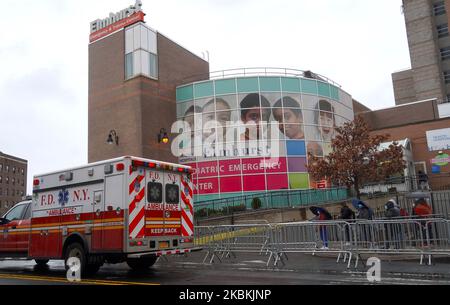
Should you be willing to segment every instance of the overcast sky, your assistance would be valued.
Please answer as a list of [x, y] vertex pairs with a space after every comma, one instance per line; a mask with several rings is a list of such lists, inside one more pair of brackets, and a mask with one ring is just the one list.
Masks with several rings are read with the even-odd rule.
[[[409, 67], [410, 63], [404, 21], [401, 11], [401, 0], [325, 0], [319, 1], [299, 0], [142, 0], [147, 24], [200, 56], [205, 50], [210, 52], [210, 71], [246, 67], [281, 67], [310, 70], [333, 79], [356, 99], [373, 109], [385, 108], [394, 105], [391, 73]], [[106, 18], [110, 12], [117, 12], [134, 3], [134, 0], [1, 0], [2, 12], [0, 20], [0, 151], [20, 157], [28, 160], [28, 193], [31, 193], [32, 175], [87, 163], [88, 44], [89, 22], [99, 18]]]

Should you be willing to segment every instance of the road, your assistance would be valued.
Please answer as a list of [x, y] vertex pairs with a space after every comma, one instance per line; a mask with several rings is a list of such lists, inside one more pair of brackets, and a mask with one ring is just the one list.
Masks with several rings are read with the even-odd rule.
[[[202, 264], [204, 253], [200, 252], [187, 256], [171, 257], [167, 260], [160, 259], [148, 272], [136, 273], [130, 270], [126, 264], [104, 265], [96, 275], [77, 283], [70, 282], [66, 279], [63, 261], [50, 261], [47, 267], [41, 268], [37, 267], [33, 261], [22, 261], [8, 260], [0, 262], [0, 285], [152, 285], [257, 285], [336, 285], [369, 284], [366, 275], [366, 267], [361, 264], [359, 268], [346, 269], [346, 264], [336, 262], [334, 258], [314, 257], [310, 255], [291, 255], [283, 268], [266, 267], [266, 256], [240, 254], [237, 258], [225, 259], [221, 262], [217, 262], [213, 264]], [[391, 261], [382, 261], [382, 284], [406, 285], [411, 284], [438, 285], [450, 285], [450, 270], [448, 262], [437, 264], [433, 266], [421, 266], [416, 260], [407, 262]]]

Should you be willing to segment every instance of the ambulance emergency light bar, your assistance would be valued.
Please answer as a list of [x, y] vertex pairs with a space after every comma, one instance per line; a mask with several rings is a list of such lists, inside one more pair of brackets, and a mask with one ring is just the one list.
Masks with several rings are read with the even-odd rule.
[[[132, 158], [131, 163], [131, 170], [135, 171], [139, 167], [143, 167], [164, 170], [168, 170], [181, 173], [186, 173], [191, 174], [195, 172], [191, 167], [163, 162], [151, 160], [138, 159], [134, 157], [124, 157], [112, 160], [109, 160], [110, 164], [106, 164], [104, 168], [104, 174], [112, 174], [114, 168], [112, 163], [123, 160], [125, 158]], [[60, 180], [64, 180], [69, 181], [73, 180], [73, 172], [69, 170], [64, 174], [60, 176]], [[116, 171], [121, 171], [125, 170], [125, 164], [120, 162], [115, 164]], [[40, 179], [33, 179], [33, 188], [38, 188], [40, 184]], [[105, 161], [89, 164], [89, 166], [99, 165], [97, 164], [101, 163], [105, 163]], [[94, 170], [90, 167], [88, 170], [89, 176], [92, 176], [91, 172]]]

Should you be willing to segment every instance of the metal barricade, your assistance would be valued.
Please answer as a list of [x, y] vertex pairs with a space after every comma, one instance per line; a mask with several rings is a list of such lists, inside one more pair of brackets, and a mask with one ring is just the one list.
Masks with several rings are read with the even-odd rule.
[[[412, 255], [416, 255], [420, 257], [420, 262], [422, 265], [424, 256], [431, 253], [429, 246], [430, 242], [433, 238], [433, 231], [439, 232], [443, 239], [435, 240], [436, 245], [439, 240], [440, 245], [448, 244], [448, 231], [445, 237], [442, 232], [448, 229], [447, 221], [443, 219], [402, 219], [400, 220], [386, 220], [364, 221], [358, 221], [352, 224], [353, 240], [352, 251], [356, 257], [355, 268], [358, 264], [361, 254]], [[439, 248], [442, 253], [443, 248]], [[431, 264], [431, 255], [429, 258]], [[438, 235], [434, 235], [436, 239]]]
[[269, 265], [271, 258], [276, 257], [272, 252], [274, 243], [270, 240], [272, 236], [272, 226], [268, 225], [234, 225], [232, 226], [200, 227], [199, 230], [199, 234], [208, 234], [196, 237], [202, 242], [204, 247], [207, 251], [204, 261], [204, 263], [209, 256], [211, 264], [217, 257], [220, 261], [225, 257], [230, 257], [232, 254], [235, 258], [237, 253], [256, 253], [260, 255], [270, 255], [267, 261], [267, 265]]
[[305, 222], [278, 224], [255, 224], [224, 226], [213, 226], [195, 227], [195, 246], [204, 248], [207, 252], [203, 261], [213, 263], [215, 258], [220, 261], [231, 256], [236, 257], [236, 253], [253, 253], [268, 256], [266, 264], [268, 267], [272, 259], [274, 267], [281, 263], [285, 265], [284, 259], [288, 259], [288, 254], [293, 253], [311, 254], [326, 253], [337, 254], [337, 263], [343, 256], [343, 261], [347, 263], [349, 268], [354, 257], [356, 268], [362, 255], [411, 255], [420, 257], [420, 264], [423, 264], [424, 257], [428, 256], [428, 264], [430, 264], [433, 256], [450, 255], [450, 221], [445, 219], [433, 219], [429, 218], [411, 219], [406, 219], [354, 221], [350, 222], [343, 221]]
[[277, 250], [272, 252], [275, 256], [275, 265], [279, 259], [284, 265], [283, 257], [287, 257], [287, 253], [301, 253], [305, 254], [328, 253], [338, 254], [337, 261], [338, 263], [341, 257], [344, 253], [344, 263], [347, 258], [351, 259], [352, 254], [349, 248], [352, 240], [352, 236], [348, 222], [340, 221], [326, 221], [324, 222], [303, 222], [282, 224], [274, 226], [273, 235], [275, 236], [272, 239], [275, 243], [273, 248]]

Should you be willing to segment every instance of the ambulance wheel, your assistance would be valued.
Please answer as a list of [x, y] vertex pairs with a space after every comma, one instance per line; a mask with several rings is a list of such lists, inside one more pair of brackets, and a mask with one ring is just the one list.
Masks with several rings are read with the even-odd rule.
[[86, 272], [86, 254], [82, 245], [78, 243], [72, 243], [66, 249], [64, 259], [66, 271], [69, 270], [68, 261], [69, 259], [74, 257], [79, 259], [80, 265], [81, 275], [84, 275]]
[[143, 270], [147, 269], [155, 264], [157, 257], [155, 256], [153, 257], [130, 259], [127, 260], [127, 263], [130, 268], [134, 270]]
[[48, 259], [35, 259], [35, 261], [38, 266], [42, 266], [46, 265], [49, 261]]

